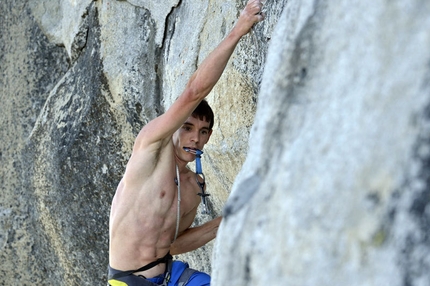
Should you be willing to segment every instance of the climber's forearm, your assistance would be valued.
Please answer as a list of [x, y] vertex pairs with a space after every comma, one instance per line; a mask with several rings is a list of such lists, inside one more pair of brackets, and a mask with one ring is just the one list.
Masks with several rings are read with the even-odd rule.
[[174, 255], [180, 254], [195, 250], [204, 245], [215, 238], [220, 223], [222, 218], [220, 217], [217, 218], [197, 227], [189, 228], [179, 235], [175, 242], [171, 244], [170, 253]]

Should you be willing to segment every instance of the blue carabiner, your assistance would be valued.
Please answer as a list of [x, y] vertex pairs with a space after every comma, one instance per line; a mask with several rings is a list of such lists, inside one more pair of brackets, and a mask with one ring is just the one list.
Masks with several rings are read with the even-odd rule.
[[[202, 170], [201, 160], [201, 156], [204, 152], [198, 149], [194, 149], [193, 152], [195, 153], [196, 159], [195, 157], [196, 166], [196, 170], [195, 174], [196, 178], [196, 181], [201, 190], [201, 192], [197, 194], [202, 197], [201, 198], [203, 206], [203, 210], [202, 213], [205, 214], [210, 214], [210, 212], [208, 208], [206, 198], [210, 194], [206, 194], [204, 189], [205, 185], [205, 177]], [[201, 183], [200, 180], [204, 180]]]
[[203, 151], [197, 149], [196, 152], [196, 159], [195, 157], [196, 163], [196, 174], [203, 174], [202, 169], [201, 160], [201, 156], [203, 153]]

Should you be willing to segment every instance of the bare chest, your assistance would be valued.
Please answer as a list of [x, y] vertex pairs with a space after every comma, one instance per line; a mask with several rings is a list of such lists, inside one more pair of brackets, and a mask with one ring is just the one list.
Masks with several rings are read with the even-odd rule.
[[178, 185], [178, 195], [180, 199], [180, 209], [181, 217], [180, 232], [190, 227], [193, 222], [201, 199], [199, 195], [200, 189], [194, 177], [193, 173], [180, 176], [180, 182]]
[[182, 214], [185, 215], [194, 209], [198, 207], [200, 200], [200, 196], [198, 195], [201, 191], [194, 177], [194, 174], [188, 175], [184, 176], [181, 176], [180, 180], [180, 184], [177, 185], [178, 193], [180, 196], [181, 202], [181, 206], [183, 210]]

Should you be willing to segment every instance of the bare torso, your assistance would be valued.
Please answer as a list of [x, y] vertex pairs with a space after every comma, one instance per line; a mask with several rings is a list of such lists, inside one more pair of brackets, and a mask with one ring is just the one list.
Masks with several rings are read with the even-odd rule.
[[[140, 150], [146, 154], [133, 154], [127, 167], [126, 172], [117, 189], [112, 204], [110, 219], [110, 266], [119, 270], [129, 270], [138, 269], [166, 255], [169, 251], [175, 235], [177, 219], [178, 191], [175, 183], [176, 171], [176, 165], [172, 142], [168, 142], [165, 146], [155, 152], [151, 150]], [[200, 191], [195, 179], [195, 174], [186, 168], [182, 168], [180, 175], [181, 197], [179, 235], [192, 224], [201, 198], [196, 194]], [[165, 265], [161, 264], [140, 274], [146, 277], [153, 277], [164, 272]], [[154, 166], [146, 162], [155, 162], [156, 158], [158, 163]]]

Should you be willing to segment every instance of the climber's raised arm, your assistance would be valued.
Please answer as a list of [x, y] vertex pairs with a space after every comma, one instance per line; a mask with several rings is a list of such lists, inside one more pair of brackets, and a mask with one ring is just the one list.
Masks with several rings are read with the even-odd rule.
[[241, 37], [248, 33], [254, 24], [264, 19], [264, 16], [260, 13], [262, 5], [259, 0], [250, 0], [245, 8], [241, 13], [239, 18], [232, 30], [226, 37], [208, 56], [200, 65], [189, 80], [183, 92], [167, 111], [161, 116], [147, 124], [139, 135], [137, 144], [149, 144], [163, 140], [170, 137], [185, 121], [200, 102], [207, 96], [219, 79], [226, 66], [226, 65]]

